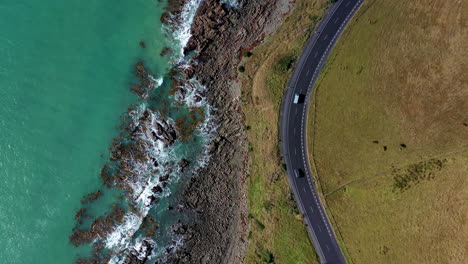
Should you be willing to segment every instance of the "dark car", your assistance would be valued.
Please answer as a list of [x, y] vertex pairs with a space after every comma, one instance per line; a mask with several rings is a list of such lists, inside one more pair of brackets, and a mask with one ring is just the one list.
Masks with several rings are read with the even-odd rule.
[[296, 178], [301, 178], [305, 176], [305, 174], [303, 170], [298, 168], [299, 169], [295, 169], [294, 172]]

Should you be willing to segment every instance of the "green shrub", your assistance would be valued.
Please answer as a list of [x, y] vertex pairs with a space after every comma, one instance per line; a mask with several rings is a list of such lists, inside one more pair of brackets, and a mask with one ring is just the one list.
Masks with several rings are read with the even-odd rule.
[[270, 201], [266, 201], [263, 203], [263, 207], [266, 211], [270, 211], [274, 206], [274, 204]]
[[254, 54], [253, 53], [249, 51], [245, 51], [245, 53], [244, 51], [242, 55], [244, 56], [242, 57], [250, 57]]
[[295, 56], [291, 55], [287, 55], [280, 58], [276, 66], [276, 69], [282, 72], [285, 72], [292, 68], [296, 59]]
[[255, 219], [256, 226], [262, 231], [265, 229], [265, 225], [262, 223], [257, 219]]
[[313, 22], [318, 22], [319, 20], [319, 16], [314, 14], [309, 14], [309, 19]]
[[267, 263], [274, 263], [274, 257], [272, 253], [268, 250], [262, 250], [261, 252], [260, 250], [260, 255], [262, 262]]
[[393, 190], [394, 192], [398, 190], [402, 192], [408, 189], [413, 185], [417, 184], [423, 180], [430, 180], [434, 178], [436, 172], [440, 171], [444, 166], [447, 161], [446, 159], [441, 160], [435, 159], [430, 159], [432, 160], [425, 161], [415, 164], [408, 166], [405, 170], [395, 171], [394, 176]]
[[245, 67], [243, 66], [239, 66], [238, 69], [238, 71], [242, 73], [245, 72]]

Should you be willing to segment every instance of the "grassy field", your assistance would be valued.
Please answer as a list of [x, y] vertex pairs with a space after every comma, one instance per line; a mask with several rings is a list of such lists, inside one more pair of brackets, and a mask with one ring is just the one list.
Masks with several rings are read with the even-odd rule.
[[327, 205], [327, 210], [346, 249], [350, 263], [467, 263], [468, 257], [468, 69], [468, 51], [466, 44], [468, 40], [467, 3], [462, 1], [434, 0], [430, 1], [378, 0], [367, 0], [338, 41], [317, 84], [309, 116], [309, 150]]
[[270, 37], [246, 59], [245, 71], [242, 75], [242, 92], [243, 108], [247, 121], [247, 130], [249, 141], [250, 161], [248, 198], [250, 210], [250, 220], [251, 232], [248, 237], [250, 241], [246, 263], [314, 264], [318, 262], [303, 223], [290, 192], [286, 174], [281, 164], [278, 142], [278, 114], [283, 93], [295, 62], [311, 32], [326, 8], [326, 1], [314, 0], [300, 0], [295, 4], [295, 8], [275, 35]]

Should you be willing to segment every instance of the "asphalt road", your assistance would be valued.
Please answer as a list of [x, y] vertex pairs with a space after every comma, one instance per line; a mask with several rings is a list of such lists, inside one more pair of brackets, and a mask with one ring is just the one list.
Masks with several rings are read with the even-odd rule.
[[[304, 217], [308, 232], [321, 263], [346, 263], [344, 256], [338, 245], [336, 238], [316, 191], [314, 181], [309, 167], [307, 151], [306, 130], [308, 107], [314, 84], [333, 46], [347, 24], [356, 11], [361, 5], [364, 0], [339, 0], [333, 6], [317, 28], [316, 32], [308, 42], [295, 67], [282, 103], [280, 122], [281, 148], [283, 158], [287, 168], [289, 181], [299, 208]], [[304, 103], [299, 104], [293, 103], [295, 93], [306, 95]], [[294, 169], [300, 169], [305, 173], [305, 177], [295, 178]]]

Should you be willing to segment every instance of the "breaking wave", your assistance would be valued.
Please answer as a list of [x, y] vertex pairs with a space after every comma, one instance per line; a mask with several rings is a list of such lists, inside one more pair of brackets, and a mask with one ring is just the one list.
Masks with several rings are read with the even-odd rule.
[[[118, 225], [114, 229], [107, 237], [105, 243], [107, 248], [115, 252], [121, 252], [113, 257], [109, 263], [123, 263], [125, 259], [123, 256], [127, 255], [131, 252], [137, 252], [141, 255], [141, 240], [134, 240], [134, 236], [142, 224], [143, 220], [153, 206], [154, 199], [161, 199], [170, 195], [172, 191], [168, 188], [154, 189], [161, 185], [161, 176], [170, 173], [169, 181], [179, 181], [181, 168], [177, 164], [174, 168], [163, 166], [156, 167], [154, 164], [169, 164], [174, 163], [179, 160], [174, 150], [177, 146], [177, 144], [167, 147], [160, 139], [154, 139], [154, 133], [159, 137], [159, 132], [155, 128], [166, 122], [170, 124], [175, 122], [169, 118], [167, 121], [162, 120], [159, 113], [151, 111], [145, 104], [142, 104], [129, 114], [132, 118], [132, 126], [143, 128], [137, 135], [144, 143], [145, 154], [148, 158], [140, 160], [131, 160], [132, 170], [138, 176], [125, 183], [132, 188], [132, 199], [138, 205], [137, 212], [129, 212], [125, 214], [122, 224]], [[206, 166], [209, 160], [207, 144], [211, 139], [216, 129], [209, 114], [209, 108], [207, 107], [204, 112], [208, 114], [204, 122], [200, 124], [197, 129], [201, 134], [205, 142], [201, 156], [197, 161], [193, 170]], [[170, 247], [172, 251], [183, 244], [183, 238], [173, 239], [174, 243]], [[142, 122], [142, 116], [149, 112], [149, 118]], [[148, 252], [144, 254], [156, 255], [155, 252]], [[156, 169], [160, 169], [158, 173], [153, 173]], [[150, 237], [145, 239], [152, 241], [156, 244]]]
[[221, 0], [221, 3], [224, 3], [232, 7], [236, 8], [240, 5], [239, 4], [237, 0]]
[[180, 16], [176, 16], [171, 14], [169, 16], [169, 22], [167, 26], [163, 26], [169, 36], [175, 40], [174, 46], [174, 50], [178, 51], [175, 55], [173, 59], [179, 64], [184, 58], [184, 49], [191, 37], [191, 29], [193, 22], [195, 16], [199, 6], [203, 0], [190, 0], [186, 2], [181, 11]]
[[[161, 138], [161, 132], [157, 128], [163, 126], [175, 126], [175, 121], [168, 117], [163, 118], [159, 112], [152, 110], [146, 103], [142, 103], [129, 112], [131, 120], [131, 129], [139, 128], [139, 132], [135, 134], [142, 144], [146, 158], [142, 159], [134, 159], [125, 161], [131, 165], [132, 171], [136, 176], [131, 180], [127, 180], [125, 184], [131, 187], [131, 198], [137, 206], [135, 211], [126, 213], [121, 224], [117, 225], [105, 239], [105, 247], [115, 253], [109, 260], [108, 264], [117, 264], [124, 263], [127, 255], [131, 254], [140, 259], [151, 259], [162, 256], [167, 250], [172, 251], [183, 245], [183, 236], [173, 234], [172, 242], [165, 249], [151, 238], [141, 236], [135, 237], [148, 213], [153, 206], [155, 199], [159, 200], [170, 195], [172, 191], [168, 188], [157, 188], [162, 185], [161, 176], [170, 175], [169, 182], [178, 181], [181, 176], [181, 166], [175, 163], [181, 159], [177, 155], [175, 150], [180, 142], [168, 146]], [[192, 169], [197, 170], [207, 165], [210, 159], [208, 146], [214, 135], [217, 127], [211, 115], [211, 106], [206, 102], [205, 95], [206, 89], [195, 77], [184, 81], [182, 87], [184, 94], [176, 93], [174, 99], [189, 108], [198, 108], [203, 109], [204, 121], [198, 125], [196, 129], [203, 140], [203, 148], [201, 154]], [[190, 30], [197, 10], [202, 0], [189, 0], [183, 7], [179, 18], [170, 14], [171, 22], [164, 27], [172, 32], [171, 36], [176, 40], [174, 62], [174, 67], [182, 68], [190, 66], [187, 62], [183, 63], [185, 59], [183, 51], [191, 36]], [[152, 78], [155, 83], [156, 88], [162, 85], [163, 78]], [[145, 94], [144, 98], [148, 98], [150, 94]], [[166, 166], [156, 166], [162, 163]]]

